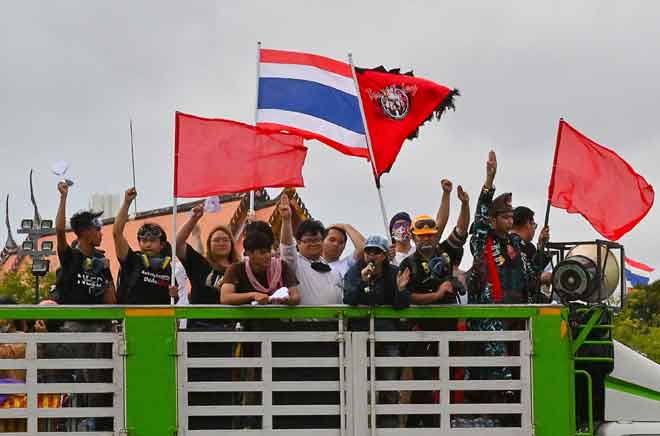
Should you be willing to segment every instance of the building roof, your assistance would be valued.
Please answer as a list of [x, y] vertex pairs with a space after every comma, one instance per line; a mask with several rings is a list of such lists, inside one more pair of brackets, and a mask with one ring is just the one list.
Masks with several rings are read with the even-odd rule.
[[[230, 227], [236, 241], [237, 250], [242, 253], [242, 234], [249, 207], [249, 194], [244, 194], [220, 196], [221, 208], [217, 213], [205, 213], [200, 221], [201, 239], [205, 243], [210, 231], [218, 225], [226, 225]], [[138, 230], [144, 223], [149, 222], [159, 224], [166, 232], [170, 242], [172, 238], [172, 214], [173, 208], [169, 206], [148, 211], [139, 212], [135, 218], [129, 220], [125, 226], [124, 233], [129, 244], [135, 251], [139, 249], [136, 236]], [[281, 193], [274, 199], [270, 199], [264, 191], [261, 196], [255, 196], [255, 211], [257, 219], [268, 222], [272, 227], [278, 242], [281, 219], [276, 206]], [[110, 261], [113, 276], [116, 281], [119, 265], [115, 252], [112, 234], [112, 226], [114, 222], [114, 217], [103, 220], [101, 251], [105, 251], [105, 255]], [[292, 201], [294, 213], [294, 229], [303, 220], [311, 217], [308, 210], [295, 190], [288, 189], [282, 192], [287, 192]], [[200, 201], [194, 201], [181, 204], [177, 206], [176, 228], [180, 228], [189, 219], [189, 211]], [[0, 274], [14, 270], [24, 263], [25, 259], [18, 258], [12, 253], [0, 267]], [[49, 258], [51, 271], [55, 271], [59, 266], [59, 259], [54, 255]], [[72, 230], [67, 230], [67, 239], [70, 243], [76, 238]], [[41, 238], [39, 244], [43, 241], [55, 241], [55, 235]]]

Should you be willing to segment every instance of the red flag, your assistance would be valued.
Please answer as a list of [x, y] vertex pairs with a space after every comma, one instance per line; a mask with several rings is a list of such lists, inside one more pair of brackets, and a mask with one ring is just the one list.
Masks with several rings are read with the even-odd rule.
[[303, 187], [302, 168], [307, 152], [301, 137], [282, 133], [265, 132], [252, 126], [224, 119], [209, 119], [176, 112], [174, 183], [174, 197], [199, 197], [248, 191], [268, 187]]
[[373, 150], [377, 180], [383, 172], [388, 172], [395, 160], [405, 139], [415, 137], [418, 127], [434, 115], [439, 118], [446, 108], [454, 108], [453, 95], [460, 95], [457, 91], [424, 79], [405, 74], [399, 74], [397, 70], [390, 72], [381, 67], [371, 70], [356, 68], [357, 80]]
[[607, 239], [616, 240], [632, 229], [649, 212], [654, 200], [654, 191], [652, 186], [615, 152], [596, 143], [580, 133], [564, 120], [560, 120], [552, 174], [549, 187], [549, 198], [553, 206], [564, 209], [571, 213], [579, 213], [589, 221], [594, 228]]

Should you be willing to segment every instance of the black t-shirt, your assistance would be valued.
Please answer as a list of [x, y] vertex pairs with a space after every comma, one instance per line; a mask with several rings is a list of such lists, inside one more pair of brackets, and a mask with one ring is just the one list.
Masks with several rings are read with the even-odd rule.
[[[404, 271], [407, 267], [411, 272], [410, 280], [408, 287], [411, 293], [430, 293], [435, 292], [441, 283], [432, 277], [428, 265], [428, 261], [416, 252], [404, 259], [399, 266], [399, 270]], [[435, 255], [439, 255], [445, 253], [449, 258], [452, 270], [459, 264], [463, 254], [463, 247], [456, 248], [450, 245], [448, 241], [444, 241], [437, 246]], [[457, 303], [457, 299], [455, 295], [449, 294], [442, 299], [433, 304], [453, 304]]]
[[59, 304], [85, 305], [102, 304], [105, 291], [112, 283], [112, 276], [107, 259], [102, 253], [95, 251], [92, 257], [88, 258], [78, 249], [67, 246], [61, 253], [58, 249], [58, 255], [61, 266], [56, 282], [56, 292]]
[[190, 304], [219, 304], [219, 291], [220, 283], [225, 273], [225, 268], [216, 269], [211, 266], [207, 259], [186, 243], [186, 252], [185, 259], [182, 263], [185, 269], [191, 284], [191, 293]]
[[123, 262], [120, 261], [121, 266], [118, 293], [119, 302], [123, 304], [150, 305], [160, 304], [165, 305], [170, 304], [169, 287], [172, 273], [171, 260], [165, 268], [160, 268], [146, 267], [141, 252], [135, 252], [129, 247], [128, 253]]

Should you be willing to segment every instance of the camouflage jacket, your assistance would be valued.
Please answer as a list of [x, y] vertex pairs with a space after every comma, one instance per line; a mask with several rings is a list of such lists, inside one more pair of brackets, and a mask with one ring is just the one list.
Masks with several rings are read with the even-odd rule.
[[492, 252], [503, 293], [503, 304], [521, 304], [532, 303], [536, 301], [538, 290], [538, 273], [522, 246], [522, 241], [519, 236], [510, 234], [505, 237], [498, 236], [491, 228], [488, 210], [493, 198], [495, 189], [482, 189], [477, 203], [474, 221], [471, 227], [470, 249], [474, 259], [474, 263], [468, 274], [468, 280], [469, 302], [475, 304], [494, 304], [492, 292], [492, 280], [489, 276], [487, 261], [486, 248], [488, 239], [492, 237], [493, 245]]

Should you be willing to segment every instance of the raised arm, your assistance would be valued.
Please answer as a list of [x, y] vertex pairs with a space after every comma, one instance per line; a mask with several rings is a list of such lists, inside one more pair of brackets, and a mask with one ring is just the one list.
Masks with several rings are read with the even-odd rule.
[[489, 153], [488, 159], [486, 163], [486, 177], [484, 185], [484, 188], [489, 189], [493, 189], [493, 184], [497, 170], [497, 161], [496, 154], [492, 149]]
[[137, 190], [133, 187], [126, 191], [123, 203], [118, 212], [113, 225], [113, 236], [116, 254], [119, 260], [123, 262], [127, 257], [129, 250], [129, 245], [123, 233], [125, 225], [128, 220], [128, 212], [131, 204], [135, 199], [137, 195]]
[[64, 182], [59, 182], [57, 186], [60, 193], [60, 199], [55, 222], [55, 226], [57, 242], [57, 249], [58, 253], [63, 253], [69, 246], [66, 237], [66, 202], [68, 194], [68, 190], [69, 186]]
[[279, 202], [278, 208], [281, 218], [280, 245], [280, 254], [282, 259], [291, 270], [295, 273], [297, 269], [297, 256], [296, 249], [294, 245], [292, 223], [292, 212], [288, 197], [285, 193], [283, 193]]
[[467, 234], [470, 218], [469, 195], [463, 190], [462, 186], [459, 185], [457, 189], [457, 194], [459, 199], [461, 203], [461, 207], [456, 227], [461, 236], [465, 237]]
[[470, 249], [473, 256], [479, 256], [485, 245], [490, 227], [488, 211], [495, 191], [493, 183], [497, 169], [497, 161], [495, 152], [491, 150], [486, 163], [486, 178], [482, 189], [479, 196], [475, 210], [475, 214], [473, 226], [471, 230], [472, 235], [470, 241]]
[[186, 257], [186, 241], [197, 225], [203, 215], [204, 211], [202, 204], [197, 204], [191, 211], [191, 215], [185, 224], [178, 230], [176, 237], [176, 256], [183, 261]]
[[280, 243], [288, 246], [293, 245], [292, 213], [289, 199], [286, 193], [282, 193], [278, 207], [281, 218]]
[[452, 182], [446, 178], [441, 181], [442, 190], [443, 190], [442, 196], [441, 203], [436, 215], [436, 228], [441, 236], [447, 224], [449, 218], [450, 208], [450, 195], [453, 188]]
[[364, 245], [366, 241], [365, 237], [356, 229], [352, 225], [348, 224], [335, 224], [329, 227], [337, 227], [343, 229], [352, 242], [355, 249], [354, 254], [354, 259], [359, 260], [363, 258], [364, 249]]

